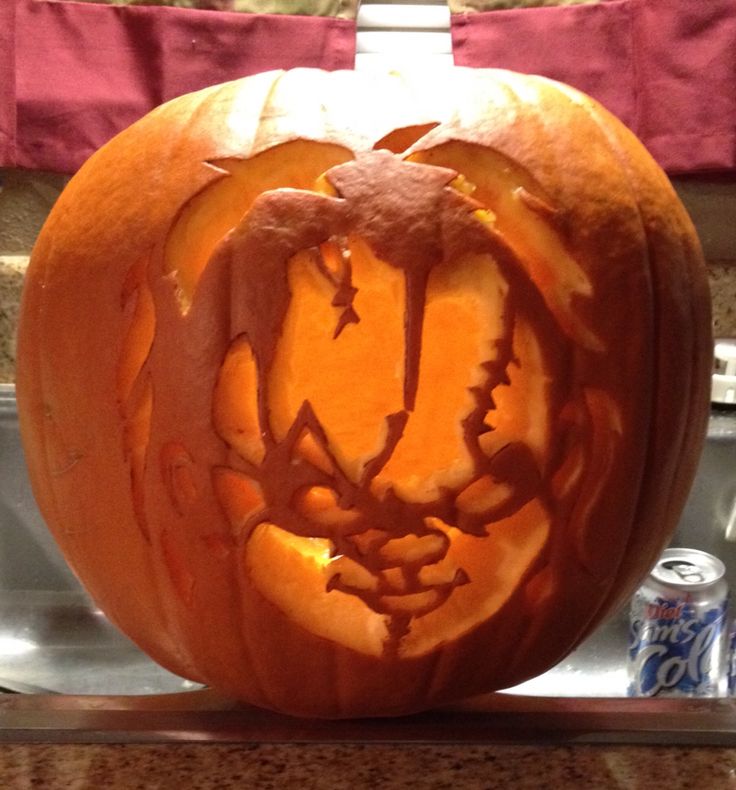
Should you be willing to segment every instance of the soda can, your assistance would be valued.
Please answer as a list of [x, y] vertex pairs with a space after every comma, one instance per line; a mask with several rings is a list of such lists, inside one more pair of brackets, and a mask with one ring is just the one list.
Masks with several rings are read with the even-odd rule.
[[723, 561], [705, 552], [684, 548], [670, 548], [665, 551], [644, 584], [635, 595], [631, 603], [628, 659], [630, 696], [716, 697], [721, 695], [726, 683], [726, 655], [728, 648], [728, 592]]
[[732, 617], [727, 660], [728, 694], [730, 696], [736, 696], [736, 621]]

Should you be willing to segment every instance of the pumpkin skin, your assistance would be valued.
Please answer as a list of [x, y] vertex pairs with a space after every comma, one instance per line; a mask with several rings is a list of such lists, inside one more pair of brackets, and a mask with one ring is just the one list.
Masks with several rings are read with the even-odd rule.
[[18, 337], [17, 393], [21, 428], [32, 485], [42, 513], [71, 566], [108, 617], [162, 666], [246, 702], [297, 715], [329, 717], [403, 714], [519, 683], [552, 667], [630, 596], [668, 542], [693, 478], [707, 419], [711, 352], [709, 291], [697, 237], [668, 180], [634, 136], [595, 101], [557, 82], [502, 71], [454, 69], [440, 86], [402, 77], [308, 70], [262, 74], [181, 97], [155, 110], [98, 151], [69, 183], [39, 237], [27, 272]]

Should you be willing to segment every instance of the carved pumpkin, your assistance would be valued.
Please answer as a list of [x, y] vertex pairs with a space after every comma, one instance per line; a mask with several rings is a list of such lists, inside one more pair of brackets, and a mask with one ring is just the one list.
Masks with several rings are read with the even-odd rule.
[[591, 99], [549, 80], [495, 71], [452, 70], [443, 84], [302, 70], [260, 75], [179, 98], [149, 114], [98, 152], [71, 181], [40, 235], [28, 273], [19, 336], [18, 400], [28, 463], [39, 505], [72, 567], [110, 619], [166, 668], [254, 704], [304, 716], [395, 715], [515, 684], [552, 667], [629, 595], [656, 559], [674, 528], [694, 472], [707, 413], [710, 334], [708, 289], [695, 232], [664, 175], [630, 132]]

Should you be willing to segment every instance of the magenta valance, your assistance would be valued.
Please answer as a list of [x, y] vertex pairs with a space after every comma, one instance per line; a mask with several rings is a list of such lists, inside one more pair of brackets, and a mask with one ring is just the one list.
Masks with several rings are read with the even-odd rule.
[[456, 64], [475, 67], [502, 67], [551, 77], [568, 83], [596, 97], [623, 120], [640, 137], [658, 161], [671, 173], [736, 169], [736, 2], [732, 0], [612, 0], [588, 5], [568, 5], [452, 14], [452, 37]]
[[[0, 165], [71, 172], [102, 143], [157, 104], [193, 89], [264, 70], [308, 66], [332, 69], [353, 67], [355, 59], [355, 19], [332, 16], [215, 12], [170, 7], [105, 5], [53, 0], [0, 0]], [[578, 87], [597, 98], [631, 127], [670, 174], [736, 170], [736, 2], [732, 0], [612, 0], [596, 3], [453, 13], [451, 27], [455, 63], [463, 66], [507, 68], [546, 75]], [[472, 9], [483, 7], [481, 0], [472, 0]]]
[[150, 6], [118, 6], [45, 0], [1, 0], [0, 15], [0, 164], [72, 173], [96, 148], [156, 105], [181, 94], [216, 83], [267, 70], [305, 66], [329, 69], [353, 68], [355, 55], [355, 20], [323, 16], [233, 13]]

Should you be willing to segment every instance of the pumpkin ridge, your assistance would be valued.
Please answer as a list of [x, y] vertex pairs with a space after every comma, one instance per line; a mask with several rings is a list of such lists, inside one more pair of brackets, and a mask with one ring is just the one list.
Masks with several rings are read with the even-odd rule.
[[[689, 294], [703, 287], [702, 271], [695, 279], [693, 262], [703, 257], [699, 247], [688, 248], [687, 233], [694, 234], [688, 219], [678, 212], [677, 220], [682, 236], [677, 239], [677, 254], [658, 264], [662, 257], [658, 243], [650, 230], [652, 220], [645, 217], [641, 192], [636, 186], [641, 182], [648, 186], [657, 179], [664, 179], [661, 171], [638, 158], [633, 162], [626, 154], [626, 150], [631, 148], [632, 141], [619, 125], [603, 119], [599, 108], [592, 101], [588, 104], [587, 111], [601, 130], [627, 178], [639, 212], [640, 223], [647, 242], [647, 257], [654, 282], [653, 293], [657, 298], [653, 315], [672, 317], [675, 313], [671, 308], [665, 309], [662, 304], [670, 279], [669, 270], [677, 259], [689, 286], [683, 290]], [[711, 342], [709, 333], [702, 332], [700, 338], [692, 344], [691, 355], [678, 354], [677, 375], [680, 379], [688, 372], [690, 394], [682, 407], [682, 413], [691, 414], [695, 410], [699, 412], [699, 418], [674, 422], [678, 427], [679, 439], [673, 443], [673, 420], [660, 427], [668, 445], [672, 446], [671, 457], [698, 457], [692, 451], [693, 446], [699, 448], [704, 440], [708, 413], [707, 398], [710, 370], [702, 362], [708, 358]], [[688, 467], [679, 466], [680, 477], [685, 481], [663, 487], [671, 492], [660, 521], [666, 524], [674, 524], [684, 504], [684, 499], [696, 469], [692, 462]], [[682, 321], [686, 326], [703, 327], [706, 320], [702, 313], [708, 314], [709, 299], [688, 299], [687, 317], [683, 314]], [[654, 459], [656, 440], [650, 444], [641, 491], [649, 485], [661, 487], [661, 467]], [[656, 412], [656, 403], [669, 389], [670, 380], [658, 365], [654, 370], [653, 404], [652, 411]], [[665, 347], [665, 328], [661, 320], [654, 325], [654, 346], [660, 352], [658, 360]], [[610, 597], [603, 605], [609, 609], [621, 604], [622, 598], [631, 592], [631, 588]], [[632, 532], [632, 545], [626, 548], [627, 553], [639, 549], [635, 544], [638, 536]], [[653, 565], [658, 552], [650, 550], [648, 554]], [[644, 519], [637, 504], [636, 520]], [[682, 364], [690, 355], [693, 361], [686, 367]], [[645, 500], [644, 508], [648, 502], [642, 492], [636, 501]], [[645, 174], [643, 178], [637, 178], [635, 170]], [[672, 186], [663, 183], [662, 188], [671, 191]]]

